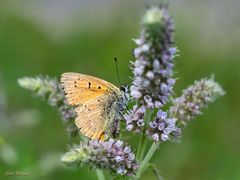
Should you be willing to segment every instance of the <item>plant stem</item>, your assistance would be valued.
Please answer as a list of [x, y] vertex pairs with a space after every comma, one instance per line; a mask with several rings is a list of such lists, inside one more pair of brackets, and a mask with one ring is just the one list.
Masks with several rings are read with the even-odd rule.
[[142, 145], [144, 136], [144, 132], [142, 130], [142, 132], [138, 146], [136, 157], [137, 160], [141, 160], [139, 159], [140, 153], [140, 152]]
[[148, 151], [145, 157], [141, 163], [141, 164], [138, 171], [137, 176], [137, 178], [140, 178], [143, 173], [147, 167], [150, 160], [154, 154], [157, 149], [159, 144], [153, 143], [149, 150]]
[[147, 144], [147, 138], [145, 134], [142, 138], [141, 146], [140, 147], [139, 146], [140, 150], [138, 158], [139, 162], [141, 162], [143, 158]]
[[156, 165], [154, 164], [148, 163], [148, 167], [152, 168], [152, 169], [158, 180], [163, 180], [165, 179], [161, 176], [159, 171]]
[[105, 180], [104, 174], [102, 170], [98, 169], [95, 170], [95, 171], [97, 175], [98, 179], [99, 180]]
[[146, 129], [147, 128], [145, 128], [149, 121], [150, 121], [152, 113], [152, 110], [146, 110], [146, 112], [144, 116], [144, 120], [145, 126], [143, 128], [142, 133], [138, 147], [137, 155], [137, 159], [140, 163], [142, 161], [145, 151], [147, 144], [147, 138], [145, 133]]

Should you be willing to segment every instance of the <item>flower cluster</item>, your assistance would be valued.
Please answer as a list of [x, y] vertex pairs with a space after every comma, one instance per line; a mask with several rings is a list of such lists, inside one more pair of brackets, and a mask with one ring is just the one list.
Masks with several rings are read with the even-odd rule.
[[20, 86], [26, 89], [33, 91], [37, 96], [42, 98], [45, 100], [47, 100], [50, 105], [58, 108], [62, 118], [65, 122], [68, 122], [68, 126], [67, 131], [72, 135], [76, 135], [77, 133], [77, 129], [74, 123], [74, 120], [76, 116], [74, 109], [68, 105], [67, 106], [66, 100], [62, 91], [60, 84], [55, 78], [51, 78], [47, 76], [46, 77], [40, 76], [38, 76], [34, 78], [32, 77], [26, 77], [18, 79], [18, 82]]
[[88, 165], [94, 168], [107, 169], [116, 174], [129, 176], [133, 176], [138, 168], [138, 164], [136, 160], [135, 161], [135, 156], [131, 150], [130, 147], [123, 143], [122, 141], [118, 140], [116, 141], [112, 139], [105, 141], [92, 140], [87, 143], [81, 144], [77, 146], [74, 147], [64, 155], [63, 155], [61, 160], [65, 163], [71, 165], [77, 164]]
[[132, 110], [131, 110], [127, 113], [124, 115], [124, 118], [126, 122], [126, 130], [128, 131], [132, 131], [138, 133], [142, 130], [141, 129], [144, 125], [144, 116], [146, 109], [144, 106], [139, 107], [136, 105], [134, 105]]
[[175, 140], [175, 138], [178, 138], [174, 136], [178, 134], [180, 136], [181, 129], [176, 127], [175, 125], [176, 121], [176, 119], [167, 117], [167, 113], [162, 111], [163, 110], [159, 110], [154, 120], [155, 121], [153, 121], [149, 123], [149, 127], [146, 132], [148, 136], [154, 140], [156, 142], [161, 141], [165, 141], [170, 140], [173, 135]]
[[167, 9], [164, 5], [160, 7], [154, 7], [148, 10], [143, 18], [141, 38], [134, 40], [138, 47], [134, 49], [133, 53], [136, 59], [133, 63], [133, 72], [134, 76], [132, 85], [130, 88], [130, 92], [133, 97], [139, 101], [139, 103], [149, 108], [159, 108], [163, 106], [167, 101], [172, 92], [172, 88], [175, 83], [175, 79], [172, 78], [173, 74], [173, 60], [177, 51], [177, 50], [173, 45], [173, 30], [174, 32], [172, 17], [168, 13]]
[[208, 79], [207, 78], [196, 81], [195, 82], [195, 83], [187, 88], [187, 89], [183, 90], [182, 96], [177, 98], [173, 100], [173, 106], [171, 107], [169, 112], [171, 117], [176, 118], [178, 123], [180, 126], [184, 126], [192, 119], [197, 115], [201, 114], [201, 109], [206, 106], [211, 102], [212, 102], [218, 97], [224, 95], [224, 91], [223, 90], [218, 83], [216, 83], [212, 78]]

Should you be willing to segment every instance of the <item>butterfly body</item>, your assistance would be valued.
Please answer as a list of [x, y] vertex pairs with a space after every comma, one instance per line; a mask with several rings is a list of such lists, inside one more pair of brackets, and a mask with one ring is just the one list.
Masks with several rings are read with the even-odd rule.
[[112, 131], [113, 131], [113, 124], [116, 124], [117, 121], [122, 118], [122, 114], [124, 110], [128, 100], [128, 94], [120, 88], [120, 89], [110, 83], [99, 78], [83, 74], [75, 73], [64, 73], [61, 78], [61, 82], [68, 104], [75, 107], [75, 110], [77, 114], [77, 118], [75, 119], [75, 123], [81, 133], [93, 139], [104, 139], [104, 136]]

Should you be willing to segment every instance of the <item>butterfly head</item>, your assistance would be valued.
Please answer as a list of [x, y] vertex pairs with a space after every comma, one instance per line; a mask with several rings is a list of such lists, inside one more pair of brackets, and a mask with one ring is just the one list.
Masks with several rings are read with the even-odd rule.
[[119, 98], [118, 105], [118, 110], [121, 112], [123, 112], [128, 102], [129, 98], [128, 87], [127, 85], [124, 85], [119, 88], [122, 94], [121, 95]]
[[129, 86], [125, 84], [126, 85], [123, 85], [119, 88], [123, 95], [123, 98], [126, 103], [125, 103], [126, 105], [129, 99]]
[[120, 91], [124, 93], [128, 93], [128, 88], [130, 88], [126, 85], [122, 85], [119, 89], [120, 89]]

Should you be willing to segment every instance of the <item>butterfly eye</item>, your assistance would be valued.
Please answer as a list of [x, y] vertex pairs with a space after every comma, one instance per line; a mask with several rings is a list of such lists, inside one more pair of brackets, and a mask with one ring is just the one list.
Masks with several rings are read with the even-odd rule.
[[121, 86], [120, 89], [122, 92], [126, 92], [126, 88], [123, 86]]

